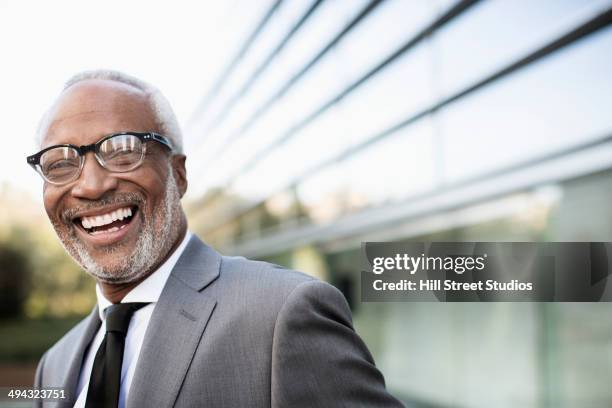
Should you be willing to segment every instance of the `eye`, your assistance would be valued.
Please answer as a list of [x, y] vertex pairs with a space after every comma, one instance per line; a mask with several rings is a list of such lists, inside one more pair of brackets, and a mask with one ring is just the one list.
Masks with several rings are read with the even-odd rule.
[[80, 166], [80, 160], [78, 151], [70, 147], [61, 146], [50, 149], [43, 154], [40, 159], [40, 167], [45, 174], [54, 173], [54, 174], [61, 173], [62, 174], [77, 168]]
[[128, 159], [134, 154], [134, 150], [130, 149], [119, 149], [107, 153], [104, 155], [106, 160], [119, 161], [123, 159]]
[[76, 167], [76, 163], [72, 160], [58, 160], [47, 165], [46, 167], [46, 171], [51, 172], [49, 171], [59, 170]]

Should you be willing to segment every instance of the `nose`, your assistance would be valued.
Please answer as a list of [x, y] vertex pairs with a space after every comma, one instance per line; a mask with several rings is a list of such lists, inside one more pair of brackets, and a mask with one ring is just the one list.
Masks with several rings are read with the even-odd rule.
[[107, 170], [100, 165], [95, 158], [93, 152], [88, 152], [84, 158], [83, 168], [79, 177], [73, 187], [71, 192], [72, 196], [83, 199], [92, 200], [96, 200], [101, 198], [106, 192], [117, 189], [117, 179]]

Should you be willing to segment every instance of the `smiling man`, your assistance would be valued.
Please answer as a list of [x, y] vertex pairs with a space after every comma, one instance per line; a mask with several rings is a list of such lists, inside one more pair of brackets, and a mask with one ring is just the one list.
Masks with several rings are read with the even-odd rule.
[[180, 201], [188, 186], [180, 130], [170, 105], [157, 89], [137, 79], [115, 71], [91, 71], [72, 77], [40, 125], [40, 151], [26, 160], [44, 179], [43, 193], [45, 210], [64, 247], [80, 266], [96, 280], [97, 304], [91, 314], [61, 339], [42, 358], [36, 374], [37, 388], [61, 387], [68, 399], [58, 402], [44, 402], [43, 406], [110, 407], [272, 407], [401, 406], [385, 389], [384, 381], [365, 345], [354, 331], [346, 301], [336, 289], [311, 277], [270, 264], [221, 255], [187, 231], [187, 222]]

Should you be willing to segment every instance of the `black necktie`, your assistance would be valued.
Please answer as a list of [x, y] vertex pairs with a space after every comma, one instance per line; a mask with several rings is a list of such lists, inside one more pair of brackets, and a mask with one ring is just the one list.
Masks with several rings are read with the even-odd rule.
[[106, 308], [106, 334], [96, 354], [90, 378], [85, 407], [90, 408], [114, 408], [118, 406], [121, 376], [121, 369], [124, 351], [125, 340], [129, 324], [132, 316], [135, 311], [147, 305], [149, 303], [118, 303]]

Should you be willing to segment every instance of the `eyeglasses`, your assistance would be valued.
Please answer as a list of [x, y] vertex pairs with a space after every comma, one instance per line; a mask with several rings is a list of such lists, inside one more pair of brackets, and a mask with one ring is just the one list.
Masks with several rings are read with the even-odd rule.
[[48, 182], [55, 185], [61, 185], [66, 184], [78, 178], [83, 168], [86, 153], [90, 151], [94, 152], [95, 158], [100, 165], [111, 172], [127, 172], [135, 169], [143, 163], [146, 152], [146, 142], [153, 141], [157, 142], [172, 150], [172, 144], [167, 138], [152, 132], [143, 133], [129, 132], [123, 132], [107, 136], [93, 144], [81, 146], [65, 144], [50, 146], [33, 155], [27, 157], [27, 163], [31, 166]]

